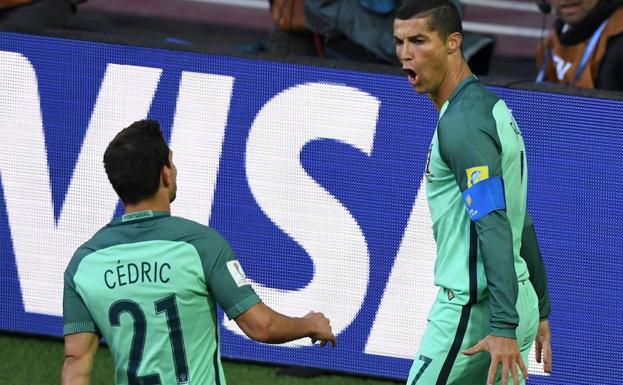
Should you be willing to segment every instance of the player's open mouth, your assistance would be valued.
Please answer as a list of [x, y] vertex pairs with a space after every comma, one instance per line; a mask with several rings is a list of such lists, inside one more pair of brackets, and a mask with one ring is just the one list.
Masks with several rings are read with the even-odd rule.
[[410, 69], [404, 68], [403, 69], [406, 74], [407, 74], [409, 83], [413, 86], [415, 86], [418, 80], [418, 77], [416, 72]]

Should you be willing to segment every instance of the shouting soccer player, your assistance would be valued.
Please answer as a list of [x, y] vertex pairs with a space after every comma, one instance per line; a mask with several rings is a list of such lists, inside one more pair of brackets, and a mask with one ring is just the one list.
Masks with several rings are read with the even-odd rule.
[[429, 314], [429, 322], [409, 375], [407, 384], [448, 385], [508, 384], [510, 378], [515, 385], [524, 383], [528, 373], [525, 363], [531, 346], [536, 339], [537, 360], [544, 361], [545, 372], [551, 371], [550, 333], [548, 319], [550, 308], [545, 272], [531, 221], [526, 212], [527, 180], [528, 176], [524, 143], [518, 126], [504, 102], [482, 85], [471, 72], [462, 53], [462, 24], [456, 5], [446, 0], [407, 0], [397, 12], [394, 27], [396, 51], [412, 87], [419, 93], [427, 93], [439, 111], [439, 119], [432, 141], [426, 168], [426, 189], [437, 247], [434, 282], [441, 289]]
[[138, 121], [120, 132], [109, 145], [104, 156], [104, 165], [111, 184], [125, 205], [125, 214], [114, 219], [77, 250], [65, 271], [64, 304], [65, 361], [61, 376], [63, 385], [88, 384], [100, 336], [105, 337], [114, 358], [116, 385], [203, 384], [226, 384], [220, 358], [217, 305], [251, 338], [265, 343], [281, 343], [305, 337], [324, 344], [336, 342], [329, 321], [323, 314], [312, 312], [301, 318], [291, 318], [276, 312], [263, 304], [246, 279], [242, 269], [227, 241], [213, 229], [188, 220], [170, 215], [170, 203], [174, 200], [176, 191], [176, 168], [157, 121]]

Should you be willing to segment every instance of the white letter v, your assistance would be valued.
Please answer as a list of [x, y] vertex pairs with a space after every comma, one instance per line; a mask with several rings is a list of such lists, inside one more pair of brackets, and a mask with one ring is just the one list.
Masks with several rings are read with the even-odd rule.
[[[146, 117], [160, 77], [162, 69], [109, 64], [106, 71], [57, 223], [55, 222], [36, 73], [28, 59], [17, 53], [0, 51], [0, 73], [3, 79], [0, 83], [0, 173], [0, 181], [3, 185], [9, 224], [25, 311], [60, 316], [62, 311], [63, 272], [74, 251], [97, 230], [109, 221], [119, 200], [108, 182], [102, 163], [104, 149], [119, 130], [135, 121]], [[70, 114], [78, 111], [62, 111]]]

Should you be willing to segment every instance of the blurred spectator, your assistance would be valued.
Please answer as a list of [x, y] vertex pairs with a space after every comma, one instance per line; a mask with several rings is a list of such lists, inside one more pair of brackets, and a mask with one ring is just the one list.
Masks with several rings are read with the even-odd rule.
[[329, 58], [390, 64], [397, 64], [393, 36], [393, 23], [396, 0], [380, 0], [376, 1], [364, 0], [343, 0], [339, 1], [327, 0], [305, 0], [305, 13], [308, 26], [322, 37], [324, 55]]
[[[400, 0], [274, 0], [271, 3], [271, 11], [276, 24], [276, 29], [268, 45], [268, 51], [272, 53], [312, 55], [333, 59], [382, 64], [397, 64], [398, 60], [395, 53], [393, 34], [394, 11], [402, 4]], [[474, 71], [478, 75], [487, 75], [495, 42], [493, 38], [481, 34], [464, 33], [463, 53]], [[461, 14], [463, 8], [458, 0], [448, 0], [456, 5]]]
[[308, 54], [335, 59], [392, 64], [397, 62], [394, 50], [392, 33], [393, 27], [393, 14], [397, 0], [271, 0], [271, 12], [277, 26], [268, 47], [269, 52], [284, 54]]
[[305, 30], [304, 6], [305, 0], [270, 0], [270, 7], [272, 16], [279, 28], [283, 30], [300, 31]]
[[274, 30], [272, 32], [266, 48], [268, 52], [276, 54], [289, 54], [309, 56], [314, 56], [321, 55], [318, 36], [313, 34], [307, 27], [304, 12], [305, 0], [270, 0], [270, 6], [272, 17], [275, 22]]
[[0, 0], [0, 27], [14, 29], [25, 29], [30, 30], [54, 28], [64, 28], [68, 21], [75, 13], [78, 4], [87, 0]]
[[537, 49], [537, 65], [540, 70], [537, 80], [570, 85], [585, 88], [592, 88], [623, 91], [623, 0], [552, 0], [551, 3], [557, 16], [552, 33]]

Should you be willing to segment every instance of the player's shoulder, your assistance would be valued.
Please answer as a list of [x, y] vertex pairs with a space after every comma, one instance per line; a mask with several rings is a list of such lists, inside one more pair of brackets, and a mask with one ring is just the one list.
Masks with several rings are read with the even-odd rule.
[[170, 236], [170, 240], [175, 241], [181, 241], [189, 243], [195, 246], [205, 246], [206, 244], [212, 247], [219, 247], [224, 244], [229, 245], [224, 237], [215, 229], [206, 225], [182, 217], [174, 216], [166, 218], [163, 222], [163, 226], [167, 226], [167, 231]]
[[65, 271], [68, 274], [73, 275], [84, 258], [93, 253], [106, 247], [109, 242], [110, 232], [107, 225], [96, 232], [90, 239], [83, 243], [76, 249]]
[[491, 91], [478, 81], [473, 81], [458, 92], [449, 102], [446, 110], [439, 120], [438, 127], [438, 135], [448, 141], [458, 141], [460, 142], [472, 140], [483, 134], [490, 134], [495, 132], [496, 122], [494, 112], [499, 105], [505, 105], [498, 95]]
[[175, 233], [179, 233], [181, 237], [182, 236], [193, 236], [218, 238], [221, 237], [220, 233], [216, 230], [208, 226], [192, 220], [177, 216], [170, 216], [163, 221], [164, 225], [171, 228]]
[[499, 96], [487, 88], [478, 79], [470, 82], [461, 89], [451, 98], [446, 112], [441, 118], [447, 122], [462, 122], [463, 125], [472, 123], [472, 125], [490, 117], [495, 106], [500, 100]]

